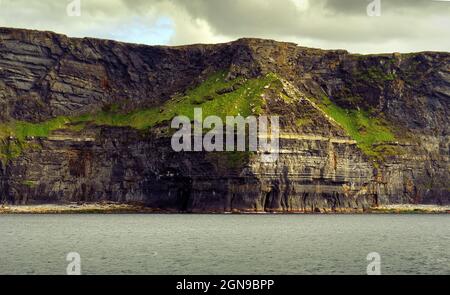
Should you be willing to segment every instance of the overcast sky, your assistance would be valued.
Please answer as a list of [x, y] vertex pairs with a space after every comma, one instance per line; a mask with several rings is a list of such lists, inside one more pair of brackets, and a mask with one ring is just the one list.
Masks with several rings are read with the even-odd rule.
[[[425, 0], [0, 0], [0, 26], [45, 30], [53, 31], [76, 37], [96, 37], [136, 43], [174, 45], [197, 43], [214, 43], [228, 41], [243, 37], [255, 37], [275, 39], [281, 41], [291, 41], [303, 46], [326, 48], [340, 48], [355, 52], [368, 53], [391, 52], [407, 52], [429, 50], [450, 51], [450, 1]], [[78, 14], [77, 1], [81, 3], [80, 16], [69, 16], [67, 10], [69, 4], [71, 15]], [[366, 7], [372, 3], [369, 14], [374, 15], [380, 12], [380, 16], [369, 16]], [[375, 5], [379, 1], [382, 6]]]

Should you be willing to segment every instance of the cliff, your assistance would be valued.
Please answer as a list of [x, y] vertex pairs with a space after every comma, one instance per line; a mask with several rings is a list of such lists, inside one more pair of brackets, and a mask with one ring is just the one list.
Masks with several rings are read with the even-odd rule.
[[[390, 204], [450, 204], [449, 120], [450, 86], [450, 53], [426, 52], [406, 54], [358, 55], [341, 50], [319, 50], [269, 40], [243, 39], [224, 44], [172, 47], [139, 45], [87, 38], [79, 39], [47, 32], [0, 28], [0, 198], [4, 203], [29, 204], [108, 201], [143, 204], [154, 209], [195, 212], [254, 211], [343, 211]], [[202, 107], [205, 113], [223, 117], [227, 115], [279, 115], [281, 130], [279, 159], [273, 163], [263, 163], [256, 152], [174, 152], [171, 147], [170, 120], [177, 115], [192, 116], [193, 107]]]

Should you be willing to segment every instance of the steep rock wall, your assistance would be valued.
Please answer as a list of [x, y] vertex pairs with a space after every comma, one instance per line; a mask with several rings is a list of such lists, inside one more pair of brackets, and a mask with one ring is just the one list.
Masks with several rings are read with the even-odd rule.
[[[243, 77], [249, 79], [275, 72], [283, 82], [281, 89], [264, 91], [264, 113], [281, 116], [281, 151], [278, 161], [272, 164], [262, 163], [259, 154], [244, 154], [231, 161], [229, 153], [173, 152], [164, 124], [151, 128], [145, 132], [128, 127], [88, 124], [81, 131], [72, 129], [52, 130], [48, 136], [19, 139], [0, 130], [2, 145], [7, 147], [22, 146], [20, 153], [0, 162], [0, 195], [3, 202], [22, 204], [109, 201], [142, 203], [154, 208], [197, 212], [218, 211], [306, 211], [362, 209], [382, 204], [397, 203], [449, 204], [450, 200], [448, 184], [450, 177], [449, 147], [450, 55], [446, 53], [427, 53], [362, 56], [349, 54], [345, 51], [326, 51], [267, 40], [245, 39], [218, 45], [196, 45], [180, 47], [154, 47], [91, 39], [74, 39], [52, 33], [0, 28], [0, 123], [20, 121], [29, 122], [42, 122], [58, 116], [75, 116], [102, 111], [114, 104], [120, 104], [122, 112], [151, 107], [157, 107], [200, 84], [216, 71], [227, 70], [228, 79]], [[370, 116], [391, 123], [399, 141], [382, 143], [384, 149], [400, 149], [399, 153], [381, 153], [382, 162], [367, 154], [341, 124], [328, 115], [317, 106], [324, 95], [339, 108], [370, 111]]]

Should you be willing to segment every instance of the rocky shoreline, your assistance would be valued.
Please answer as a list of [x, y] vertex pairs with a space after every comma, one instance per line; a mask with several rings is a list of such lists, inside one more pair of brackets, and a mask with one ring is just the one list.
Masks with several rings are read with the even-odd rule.
[[0, 214], [106, 214], [135, 213], [151, 213], [155, 211], [138, 205], [136, 205], [113, 203], [90, 203], [88, 204], [72, 203], [70, 204], [56, 204], [34, 205], [4, 205], [0, 207]]
[[250, 211], [214, 212], [187, 212], [163, 210], [151, 208], [136, 204], [129, 204], [111, 203], [82, 203], [60, 204], [32, 205], [2, 205], [0, 208], [0, 215], [3, 214], [153, 214], [201, 213], [212, 214], [305, 214], [450, 214], [450, 206], [426, 205], [405, 204], [399, 205], [389, 205], [369, 208], [365, 210], [357, 209], [336, 210], [334, 211], [324, 210], [316, 211], [300, 210], [287, 212], [275, 211], [268, 212]]

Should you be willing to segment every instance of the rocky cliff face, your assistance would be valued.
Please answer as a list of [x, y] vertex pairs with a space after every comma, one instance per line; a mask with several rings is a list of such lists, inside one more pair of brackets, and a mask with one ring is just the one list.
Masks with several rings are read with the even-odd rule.
[[[76, 39], [52, 33], [2, 28], [0, 34], [0, 195], [3, 202], [19, 204], [110, 201], [140, 203], [156, 209], [199, 212], [218, 211], [332, 211], [362, 209], [383, 204], [402, 203], [450, 204], [449, 124], [450, 84], [450, 53], [429, 52], [409, 54], [355, 55], [342, 50], [330, 51], [300, 47], [294, 44], [254, 39], [244, 39], [224, 44], [175, 47], [155, 47], [92, 39]], [[174, 152], [171, 147], [170, 119], [177, 114], [189, 115], [194, 107], [202, 107], [209, 115], [279, 115], [281, 128], [279, 160], [265, 164], [257, 152]]]

